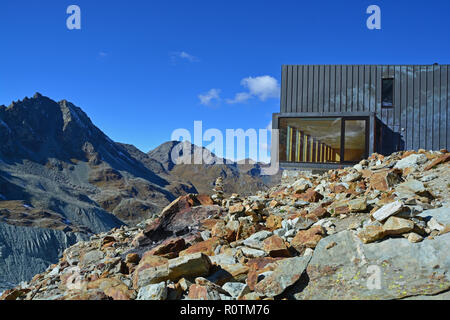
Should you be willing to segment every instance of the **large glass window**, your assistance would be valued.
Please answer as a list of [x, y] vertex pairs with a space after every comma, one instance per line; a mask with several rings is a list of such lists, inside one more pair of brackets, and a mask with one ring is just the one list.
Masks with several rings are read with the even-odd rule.
[[335, 118], [322, 117], [324, 118], [279, 118], [280, 139], [279, 148], [279, 157], [281, 162], [304, 163], [329, 163], [358, 162], [367, 156], [367, 148], [366, 144], [367, 130], [367, 119], [343, 118], [339, 117]]
[[285, 162], [331, 163], [336, 163], [341, 161], [340, 149], [341, 143], [341, 118], [281, 118], [279, 123], [280, 133], [280, 161]]
[[349, 162], [358, 162], [365, 158], [366, 152], [366, 120], [345, 120], [345, 140], [344, 147], [345, 145], [344, 157], [344, 161]]

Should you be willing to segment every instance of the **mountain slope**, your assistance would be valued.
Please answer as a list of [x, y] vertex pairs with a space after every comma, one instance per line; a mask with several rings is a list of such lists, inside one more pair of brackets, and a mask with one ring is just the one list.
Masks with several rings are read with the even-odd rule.
[[[64, 248], [81, 239], [87, 239], [92, 235], [126, 225], [135, 225], [152, 217], [179, 196], [191, 193], [210, 193], [216, 178], [222, 175], [225, 179], [226, 192], [243, 192], [266, 188], [259, 176], [248, 172], [257, 172], [257, 164], [243, 170], [236, 164], [216, 165], [179, 165], [172, 162], [169, 154], [180, 142], [168, 142], [147, 154], [142, 152], [132, 145], [114, 142], [98, 128], [80, 108], [65, 100], [56, 102], [37, 93], [33, 97], [14, 102], [9, 106], [0, 106], [0, 232], [2, 258], [0, 262], [0, 290], [3, 283], [16, 283], [29, 278], [56, 260]], [[192, 150], [210, 152], [189, 144]], [[210, 153], [216, 163], [222, 160]], [[28, 251], [30, 242], [34, 244]], [[32, 265], [24, 262], [33, 261]]]
[[[134, 224], [153, 216], [178, 196], [165, 188], [171, 184], [129, 154], [125, 148], [109, 139], [101, 130], [96, 127], [81, 109], [66, 101], [56, 102], [37, 93], [34, 97], [12, 103], [9, 107], [0, 106], [0, 226], [2, 241], [2, 259], [0, 263], [0, 283], [12, 283], [27, 279], [47, 265], [56, 261], [63, 249], [80, 239], [88, 239], [91, 235], [127, 224]], [[35, 243], [32, 250], [25, 250], [28, 243]], [[31, 265], [24, 262], [28, 260], [34, 261]]]

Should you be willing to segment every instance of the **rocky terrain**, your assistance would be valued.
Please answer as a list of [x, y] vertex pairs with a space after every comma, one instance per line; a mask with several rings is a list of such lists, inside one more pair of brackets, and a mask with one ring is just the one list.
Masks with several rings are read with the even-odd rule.
[[376, 154], [352, 167], [329, 171], [321, 175], [297, 171], [285, 171], [280, 184], [266, 191], [257, 192], [250, 196], [228, 195], [224, 192], [224, 180], [221, 176], [215, 181], [212, 195], [188, 194], [179, 197], [162, 210], [160, 214], [135, 227], [119, 226], [110, 231], [96, 234], [87, 241], [80, 241], [64, 251], [63, 257], [31, 280], [3, 293], [0, 299], [11, 300], [51, 299], [68, 300], [163, 300], [186, 299], [222, 300], [301, 299], [449, 299], [450, 285], [450, 155], [446, 150], [431, 152], [420, 150], [395, 153], [386, 157]]
[[[206, 176], [222, 176], [230, 189], [242, 190], [240, 183], [244, 181], [250, 190], [265, 189], [266, 184], [258, 173], [259, 164], [241, 169], [237, 164], [227, 164], [220, 169], [204, 165], [183, 169], [183, 175], [177, 173], [177, 166], [171, 162], [166, 144], [175, 147], [181, 142], [170, 142], [159, 147], [147, 154], [133, 146], [114, 142], [92, 123], [88, 116], [78, 107], [67, 101], [56, 102], [37, 93], [33, 97], [14, 102], [7, 107], [0, 104], [0, 291], [45, 270], [51, 264], [57, 262], [64, 249], [80, 240], [87, 240], [90, 236], [126, 225], [132, 226], [154, 216], [179, 196], [211, 188], [211, 181], [196, 178], [199, 169]], [[190, 146], [205, 153], [206, 149]]]

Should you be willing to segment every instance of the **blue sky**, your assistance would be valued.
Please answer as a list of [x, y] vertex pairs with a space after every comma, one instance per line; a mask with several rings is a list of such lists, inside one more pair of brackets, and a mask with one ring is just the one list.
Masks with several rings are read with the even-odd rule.
[[[399, 0], [394, 1], [364, 0], [335, 1], [231, 0], [158, 1], [150, 0], [108, 1], [100, 0], [42, 1], [2, 0], [0, 4], [0, 104], [8, 105], [13, 101], [32, 95], [37, 91], [56, 100], [66, 99], [81, 107], [99, 128], [116, 141], [134, 144], [143, 151], [147, 151], [170, 139], [172, 131], [178, 128], [193, 130], [194, 120], [203, 120], [203, 128], [232, 129], [265, 128], [270, 122], [272, 113], [279, 111], [278, 89], [282, 64], [416, 64], [449, 63], [450, 50], [449, 31], [450, 2], [446, 0], [411, 1]], [[66, 8], [73, 3], [81, 8], [81, 30], [68, 30], [66, 26]], [[366, 8], [373, 3], [381, 7], [382, 30], [368, 30]]]

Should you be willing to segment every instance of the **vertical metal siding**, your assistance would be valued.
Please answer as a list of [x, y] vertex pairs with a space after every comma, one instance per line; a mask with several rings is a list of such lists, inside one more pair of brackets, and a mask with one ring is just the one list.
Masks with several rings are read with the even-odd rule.
[[[449, 148], [450, 141], [449, 116], [449, 69], [447, 65], [415, 66], [388, 65], [384, 66], [366, 65], [303, 65], [295, 66], [285, 64], [282, 68], [282, 79], [280, 108], [282, 113], [321, 112], [375, 112], [378, 118], [394, 132], [399, 134], [405, 149], [434, 149]], [[394, 78], [394, 108], [381, 108], [381, 87], [383, 78]]]
[[287, 112], [286, 102], [287, 98], [286, 82], [287, 72], [286, 67], [284, 64], [282, 67], [282, 74], [281, 87], [280, 106], [280, 111], [283, 113]]
[[406, 134], [406, 149], [413, 149], [413, 132], [414, 128], [413, 124], [414, 120], [414, 66], [407, 66], [407, 91], [406, 114], [406, 128], [405, 126]]
[[448, 136], [450, 130], [448, 130], [449, 124], [448, 126], [449, 115], [448, 94], [448, 67], [446, 66], [442, 68], [440, 73], [441, 79], [440, 107], [440, 124], [441, 122], [440, 129], [440, 148], [446, 148], [450, 144], [450, 140]]
[[439, 137], [440, 131], [440, 72], [437, 66], [433, 66], [433, 96], [432, 94], [433, 100], [433, 115], [432, 113], [433, 121], [433, 133], [432, 150], [436, 150], [440, 149], [440, 135]]
[[404, 142], [405, 146], [406, 146], [408, 138], [407, 135], [408, 131], [407, 130], [407, 103], [408, 75], [407, 67], [404, 66], [399, 67], [400, 83], [400, 101], [398, 115], [398, 123], [400, 127], [402, 138]]

